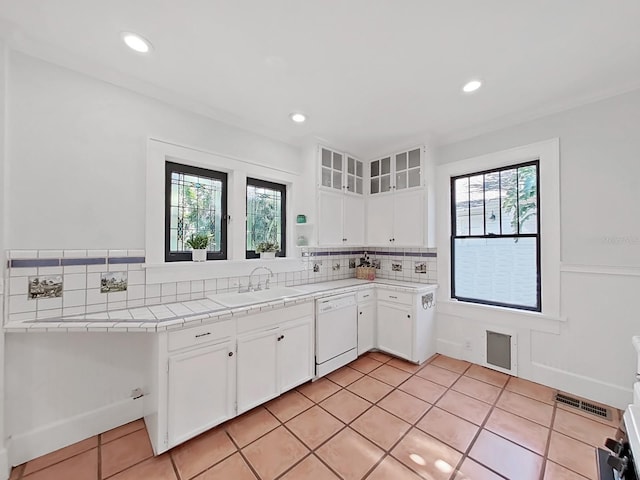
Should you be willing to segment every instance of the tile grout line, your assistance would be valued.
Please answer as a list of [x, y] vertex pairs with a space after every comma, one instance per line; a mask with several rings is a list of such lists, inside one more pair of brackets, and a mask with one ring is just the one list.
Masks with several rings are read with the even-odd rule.
[[[229, 438], [233, 444], [236, 448], [238, 453], [257, 479], [261, 479], [261, 477], [248, 459], [244, 454], [242, 450], [230, 434], [225, 430], [225, 433]], [[196, 477], [204, 472], [209, 470], [223, 461], [231, 457], [236, 451], [215, 464], [209, 467], [192, 478]], [[268, 433], [275, 430], [275, 428], [267, 432]], [[242, 448], [245, 448], [254, 442], [251, 443]], [[261, 438], [265, 435], [263, 435], [258, 438]], [[183, 480], [188, 480], [187, 478]]]
[[171, 464], [174, 473], [177, 480], [182, 480], [178, 470], [177, 466], [173, 457], [173, 454], [171, 450], [169, 450], [169, 460]]
[[[467, 447], [457, 465], [454, 469], [450, 477], [450, 480], [454, 480], [456, 475], [460, 472], [460, 468], [466, 459], [468, 458], [476, 462], [497, 475], [503, 478], [506, 478], [501, 474], [500, 474], [488, 466], [483, 464], [469, 456], [469, 454], [482, 431], [485, 430], [486, 423], [497, 406], [497, 403], [505, 390], [510, 379], [509, 377], [502, 387], [499, 394], [490, 408], [481, 424], [480, 424], [476, 433]], [[465, 372], [470, 368], [469, 367]]]
[[102, 434], [98, 434], [97, 456], [97, 479], [100, 480], [102, 479]]
[[[310, 450], [310, 452], [280, 475], [276, 478], [281, 478], [311, 455], [315, 457], [333, 473], [340, 479], [341, 475], [325, 462], [323, 458], [316, 454], [316, 451], [329, 442], [334, 438], [347, 429], [349, 429], [369, 442], [378, 448], [380, 448], [380, 446], [365, 437], [356, 430], [350, 427], [351, 424], [372, 408], [376, 404], [366, 399], [347, 389], [348, 386], [367, 376], [358, 370], [351, 368], [362, 375], [356, 380], [343, 386], [330, 379], [328, 375], [324, 378], [340, 387], [337, 391], [331, 394], [317, 402], [305, 396], [314, 403], [314, 406], [316, 406], [334, 418], [336, 418], [343, 426], [336, 432], [328, 437], [313, 449], [309, 448], [306, 443], [301, 439], [283, 423], [282, 426], [294, 436], [299, 441]], [[346, 423], [324, 407], [319, 404], [334, 396], [344, 390], [366, 401], [371, 405], [355, 417], [348, 423]], [[300, 412], [299, 414], [286, 421], [288, 422], [305, 412]], [[386, 364], [392, 357], [385, 362], [381, 362], [381, 365], [376, 368]], [[380, 458], [383, 459], [386, 457], [386, 451], [381, 448], [385, 454]], [[369, 474], [369, 470], [365, 473], [365, 477]], [[347, 364], [340, 369], [348, 366]], [[385, 398], [388, 394], [380, 399]], [[307, 411], [311, 408], [304, 410]], [[378, 465], [376, 464], [374, 468]]]
[[554, 401], [553, 409], [552, 413], [551, 422], [549, 428], [545, 450], [543, 457], [543, 460], [540, 473], [539, 480], [544, 480], [546, 467], [548, 460], [548, 455], [550, 448], [550, 444], [552, 435], [554, 430], [553, 426], [554, 426], [557, 409], [557, 401]]
[[[401, 391], [430, 405], [425, 412], [421, 415], [412, 423], [408, 422], [404, 419], [400, 419], [409, 424], [409, 428], [406, 431], [397, 441], [393, 443], [389, 449], [384, 451], [384, 454], [375, 465], [373, 465], [363, 478], [363, 480], [370, 476], [375, 470], [386, 458], [390, 457], [397, 461], [411, 471], [419, 475], [420, 474], [407, 465], [406, 465], [401, 461], [395, 458], [391, 453], [406, 437], [412, 429], [416, 428], [421, 431], [416, 425], [422, 420], [435, 405], [435, 403], [448, 391], [448, 387], [438, 398], [433, 404], [417, 397], [413, 395], [408, 392]], [[410, 375], [406, 380], [402, 382], [397, 386], [390, 392], [378, 401], [382, 400], [393, 392], [399, 390], [399, 386], [403, 384], [410, 379], [416, 375], [416, 373], [420, 371], [434, 360], [434, 358], [432, 358], [427, 361], [424, 364], [420, 369]]]

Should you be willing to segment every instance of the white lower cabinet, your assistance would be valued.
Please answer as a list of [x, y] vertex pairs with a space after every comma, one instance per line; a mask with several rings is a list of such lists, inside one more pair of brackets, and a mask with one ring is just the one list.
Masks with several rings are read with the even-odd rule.
[[394, 355], [408, 360], [412, 360], [412, 350], [413, 328], [412, 310], [411, 306], [382, 302], [378, 302], [378, 309], [377, 313], [378, 321], [378, 345], [379, 349]]
[[357, 297], [358, 307], [358, 356], [376, 347], [377, 343], [376, 336], [376, 306], [374, 292], [373, 288], [359, 292]]
[[[308, 306], [302, 305], [271, 313], [255, 315], [258, 325], [263, 324], [259, 330], [252, 330], [248, 320], [255, 316], [247, 317], [247, 332], [238, 335], [237, 388], [237, 414], [242, 413], [273, 398], [286, 391], [311, 379], [314, 373], [313, 330], [313, 308], [310, 302]], [[303, 316], [290, 320], [286, 318], [297, 313]], [[297, 307], [306, 307], [296, 312]]]
[[278, 368], [277, 339], [279, 334], [278, 327], [238, 337], [237, 390], [238, 414], [246, 411], [273, 398], [278, 395], [278, 377], [277, 372]]
[[436, 353], [435, 326], [435, 296], [436, 286], [430, 286], [422, 291], [414, 293], [389, 290], [381, 288], [377, 290], [377, 349], [419, 364], [423, 362]]
[[236, 364], [234, 352], [235, 344], [232, 340], [199, 348], [169, 356], [168, 379], [168, 448], [179, 444], [235, 416], [235, 382]]
[[143, 398], [144, 418], [154, 452], [158, 455], [209, 429], [282, 393], [313, 378], [314, 372], [314, 332], [313, 301], [261, 312], [200, 326], [158, 333], [149, 365], [150, 379]]
[[287, 323], [281, 327], [280, 342], [278, 345], [278, 360], [279, 388], [280, 392], [285, 392], [311, 379], [314, 373], [313, 330], [314, 323], [312, 317], [308, 317], [299, 321]]

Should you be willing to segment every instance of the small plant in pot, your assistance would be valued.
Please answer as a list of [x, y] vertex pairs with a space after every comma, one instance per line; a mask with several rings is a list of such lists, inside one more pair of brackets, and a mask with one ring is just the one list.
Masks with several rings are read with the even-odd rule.
[[266, 242], [261, 242], [256, 245], [255, 250], [258, 253], [260, 253], [260, 258], [275, 258], [276, 252], [280, 251], [279, 250], [279, 246], [277, 242], [264, 241]]
[[198, 262], [202, 262], [206, 261], [207, 251], [207, 247], [209, 243], [209, 235], [202, 233], [192, 234], [188, 240], [186, 241], [186, 245], [192, 249], [192, 260]]

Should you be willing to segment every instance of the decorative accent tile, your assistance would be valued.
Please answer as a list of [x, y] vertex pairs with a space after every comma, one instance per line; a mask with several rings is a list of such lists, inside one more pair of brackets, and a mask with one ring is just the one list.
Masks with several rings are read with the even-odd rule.
[[128, 276], [127, 272], [106, 272], [101, 274], [100, 289], [101, 293], [118, 292], [124, 292], [127, 290], [128, 282]]
[[62, 296], [63, 288], [63, 279], [62, 275], [49, 275], [47, 276], [32, 276], [28, 277], [29, 286], [28, 289], [28, 295], [30, 299], [45, 298], [53, 298]]

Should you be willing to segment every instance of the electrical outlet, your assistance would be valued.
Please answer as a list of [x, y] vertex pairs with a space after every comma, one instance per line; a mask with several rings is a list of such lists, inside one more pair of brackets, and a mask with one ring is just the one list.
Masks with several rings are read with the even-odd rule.
[[144, 394], [141, 388], [136, 388], [131, 392], [131, 396], [134, 400], [142, 397]]
[[464, 349], [468, 351], [472, 350], [472, 344], [471, 340], [465, 340], [464, 345]]
[[229, 279], [229, 288], [234, 289], [234, 288], [238, 288], [240, 285], [240, 281], [238, 277], [233, 277]]

